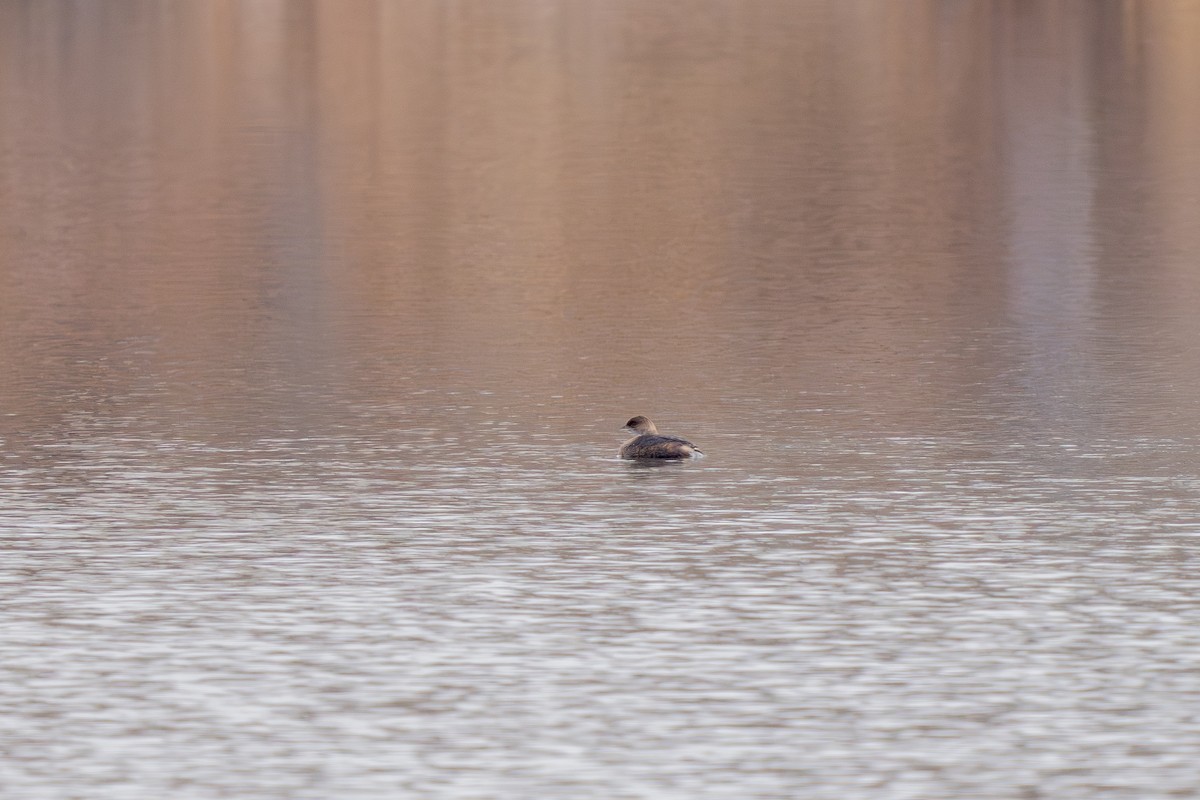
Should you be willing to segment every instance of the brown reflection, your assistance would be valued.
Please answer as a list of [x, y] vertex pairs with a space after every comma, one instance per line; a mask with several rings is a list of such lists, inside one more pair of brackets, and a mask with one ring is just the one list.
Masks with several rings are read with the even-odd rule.
[[[996, 407], [1062, 424], [1103, 395], [1146, 400], [1163, 388], [1155, 372], [1172, 371], [1176, 409], [1200, 377], [1184, 346], [1193, 339], [1196, 235], [1196, 11], [1171, 4], [885, 3], [402, 3], [401, 2], [9, 4], [0, 9], [0, 325], [4, 407], [12, 413], [144, 413], [205, 428], [319, 414], [340, 401], [387, 401], [414, 387], [485, 389], [508, 409], [564, 397], [577, 417], [662, 412], [718, 420], [752, 409], [780, 415], [822, 406], [855, 410], [864, 424], [907, 431], [976, 424]], [[1141, 381], [1120, 389], [1131, 369]]]

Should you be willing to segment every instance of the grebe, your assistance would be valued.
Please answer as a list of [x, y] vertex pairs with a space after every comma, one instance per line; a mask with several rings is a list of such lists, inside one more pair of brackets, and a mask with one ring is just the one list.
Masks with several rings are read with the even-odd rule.
[[623, 429], [635, 434], [633, 438], [624, 443], [620, 450], [620, 457], [626, 459], [682, 459], [704, 454], [693, 443], [678, 437], [658, 434], [655, 425], [647, 417], [639, 415], [634, 417], [627, 422]]

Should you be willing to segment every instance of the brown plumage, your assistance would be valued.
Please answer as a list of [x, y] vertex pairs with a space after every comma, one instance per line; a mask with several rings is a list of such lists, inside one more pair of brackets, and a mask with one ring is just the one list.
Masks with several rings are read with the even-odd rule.
[[626, 459], [682, 459], [704, 454], [693, 443], [678, 437], [659, 434], [654, 424], [647, 417], [638, 415], [632, 418], [625, 424], [625, 429], [635, 434], [633, 438], [624, 443], [620, 450], [620, 457]]

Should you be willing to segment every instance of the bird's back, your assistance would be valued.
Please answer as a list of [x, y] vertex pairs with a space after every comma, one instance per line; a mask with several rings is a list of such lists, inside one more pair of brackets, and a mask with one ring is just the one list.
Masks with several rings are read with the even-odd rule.
[[643, 434], [630, 440], [623, 445], [620, 451], [621, 457], [627, 459], [679, 459], [688, 458], [703, 453], [695, 445], [688, 441], [679, 437], [657, 434]]

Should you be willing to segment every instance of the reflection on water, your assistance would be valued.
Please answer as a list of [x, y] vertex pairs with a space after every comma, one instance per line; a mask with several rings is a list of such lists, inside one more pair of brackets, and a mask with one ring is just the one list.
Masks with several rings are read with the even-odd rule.
[[[1194, 554], [1200, 529], [1200, 365], [1193, 353], [1200, 327], [1197, 9], [1178, 4], [853, 3], [341, 4], [11, 4], [0, 9], [0, 628], [0, 783], [8, 797], [1140, 798], [1186, 796], [1200, 783], [1200, 606]], [[700, 443], [706, 459], [652, 466], [619, 461], [622, 422], [640, 412]]]

